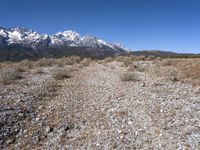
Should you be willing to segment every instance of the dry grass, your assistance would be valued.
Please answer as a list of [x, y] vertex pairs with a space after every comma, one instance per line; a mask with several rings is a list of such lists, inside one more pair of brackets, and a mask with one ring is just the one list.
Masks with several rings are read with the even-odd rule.
[[103, 60], [104, 63], [108, 63], [114, 61], [114, 58], [112, 57], [107, 57], [104, 59]]
[[35, 68], [32, 72], [34, 73], [32, 74], [44, 74], [45, 72], [44, 73], [44, 68], [40, 67]]
[[54, 78], [57, 80], [62, 80], [68, 78], [69, 78], [71, 77], [70, 73], [71, 73], [70, 69], [62, 68], [56, 68], [58, 69], [53, 69], [52, 72], [53, 79]]
[[50, 97], [48, 98], [55, 96], [57, 90], [59, 86], [58, 87], [58, 82], [54, 80], [50, 80], [48, 81], [44, 81], [36, 90], [35, 88], [32, 92], [32, 96], [33, 94], [36, 98], [43, 99], [47, 97]]
[[178, 62], [180, 63], [175, 63], [175, 67], [179, 70], [180, 70], [182, 74], [182, 78], [184, 79], [188, 79], [195, 85], [200, 85], [200, 59], [193, 59], [191, 60], [184, 60]]
[[146, 57], [144, 56], [137, 56], [131, 55], [129, 56], [116, 56], [115, 59], [116, 61], [121, 62], [128, 61], [126, 60], [133, 61], [145, 61], [146, 59]]
[[123, 73], [120, 77], [123, 82], [132, 81], [138, 81], [138, 76], [133, 72], [127, 72]]
[[156, 57], [152, 55], [149, 56], [145, 59], [148, 61], [152, 61], [156, 59]]
[[65, 57], [57, 59], [56, 58], [55, 64], [60, 67], [62, 67], [68, 65], [74, 65], [78, 63], [80, 63], [81, 59], [79, 56], [71, 56], [69, 57]]
[[91, 58], [85, 58], [79, 63], [84, 67], [86, 67], [90, 65], [93, 61]]
[[44, 67], [56, 65], [55, 64], [56, 59], [52, 58], [42, 58], [37, 61], [33, 62], [34, 63], [34, 67]]
[[153, 74], [159, 77], [162, 77], [169, 80], [174, 81], [178, 81], [180, 79], [181, 75], [180, 71], [175, 68], [171, 66], [166, 66], [168, 67], [152, 67], [149, 72], [152, 74]]
[[127, 71], [136, 71], [134, 70], [138, 67], [136, 65], [132, 64], [130, 66], [129, 64]]
[[14, 63], [13, 68], [15, 68], [17, 72], [26, 72], [27, 70], [28, 69], [24, 66], [20, 64], [15, 64]]
[[13, 83], [15, 80], [23, 78], [22, 77], [21, 71], [20, 73], [16, 68], [3, 68], [5, 69], [1, 69], [0, 76], [0, 83], [4, 84], [4, 85]]
[[17, 64], [21, 65], [19, 66], [22, 66], [27, 69], [32, 69], [34, 66], [34, 61], [27, 60], [23, 60]]
[[166, 59], [157, 64], [155, 68], [154, 66], [151, 70], [152, 72], [152, 69], [154, 74], [155, 72], [158, 76], [165, 77], [173, 81], [188, 81], [195, 85], [200, 85], [200, 59]]

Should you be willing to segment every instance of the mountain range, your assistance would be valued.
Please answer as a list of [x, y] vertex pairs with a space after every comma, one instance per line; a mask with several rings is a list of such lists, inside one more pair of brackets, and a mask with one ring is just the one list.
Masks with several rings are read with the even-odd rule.
[[0, 45], [1, 55], [3, 51], [3, 53], [5, 58], [0, 58], [1, 59], [14, 59], [13, 56], [14, 55], [20, 59], [22, 59], [26, 57], [30, 58], [39, 57], [51, 57], [52, 55], [57, 56], [64, 55], [73, 54], [79, 53], [80, 55], [84, 53], [90, 55], [95, 55], [95, 57], [102, 57], [105, 55], [113, 55], [125, 52], [127, 48], [125, 48], [119, 44], [110, 43], [91, 35], [81, 36], [78, 32], [69, 30], [63, 32], [59, 32], [52, 35], [42, 34], [37, 33], [36, 31], [23, 28], [20, 27], [16, 28], [6, 28], [0, 27]]
[[146, 51], [129, 51], [124, 47], [120, 44], [114, 44], [98, 38], [94, 36], [90, 35], [81, 36], [78, 32], [69, 30], [63, 32], [59, 32], [52, 35], [42, 34], [37, 33], [36, 31], [19, 27], [17, 28], [6, 28], [0, 27], [0, 61], [10, 60], [11, 61], [17, 61], [25, 59], [36, 59], [44, 57], [61, 57], [66, 56], [77, 55], [81, 57], [89, 57], [93, 58], [100, 59], [110, 56], [123, 55], [128, 55], [143, 56], [147, 57], [151, 55], [158, 57], [199, 57], [200, 55], [188, 54], [179, 54], [167, 51], [160, 51], [156, 50]]

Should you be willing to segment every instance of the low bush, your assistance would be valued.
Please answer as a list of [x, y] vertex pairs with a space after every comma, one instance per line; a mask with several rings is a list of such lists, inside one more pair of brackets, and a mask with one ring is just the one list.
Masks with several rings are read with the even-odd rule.
[[131, 72], [126, 72], [121, 75], [121, 80], [125, 82], [130, 81], [138, 81], [138, 77], [135, 73]]
[[52, 70], [52, 74], [53, 78], [55, 78], [57, 80], [62, 80], [66, 78], [70, 78], [71, 77], [70, 73], [71, 73], [70, 69], [62, 68], [58, 68], [60, 69], [54, 69]]
[[22, 77], [21, 71], [20, 73], [17, 69], [13, 68], [3, 68], [5, 69], [1, 69], [0, 76], [0, 82], [3, 84], [9, 84], [13, 82], [18, 79], [21, 79]]

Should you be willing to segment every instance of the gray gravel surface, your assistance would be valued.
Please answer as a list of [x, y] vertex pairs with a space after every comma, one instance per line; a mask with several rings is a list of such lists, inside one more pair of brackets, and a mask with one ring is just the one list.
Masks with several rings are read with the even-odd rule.
[[[36, 119], [38, 125], [41, 125], [44, 137], [36, 135], [32, 137], [32, 144], [27, 144], [22, 148], [43, 149], [105, 149], [125, 149], [123, 150], [132, 149], [180, 149], [200, 149], [200, 96], [197, 91], [198, 88], [188, 84], [178, 82], [174, 82], [158, 77], [146, 72], [134, 71], [139, 80], [135, 81], [123, 82], [120, 77], [127, 70], [119, 63], [113, 62], [106, 65], [96, 63], [77, 71], [73, 77], [60, 81], [61, 87], [55, 97], [48, 102], [42, 107], [42, 111], [38, 112]], [[138, 64], [147, 68], [152, 66], [151, 62], [138, 62]], [[23, 141], [23, 138], [17, 141], [18, 145]], [[20, 147], [15, 145], [16, 149]]]

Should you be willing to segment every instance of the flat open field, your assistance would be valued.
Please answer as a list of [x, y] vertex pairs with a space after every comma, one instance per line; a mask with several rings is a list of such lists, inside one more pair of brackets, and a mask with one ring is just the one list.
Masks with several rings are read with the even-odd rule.
[[79, 57], [74, 57], [55, 59], [41, 59], [37, 61], [5, 62], [0, 63], [0, 149], [97, 149], [101, 150], [116, 149], [181, 149], [200, 149], [200, 59], [164, 59], [154, 58], [144, 59], [132, 57], [120, 56], [116, 58], [107, 58], [103, 60], [80, 59]]

